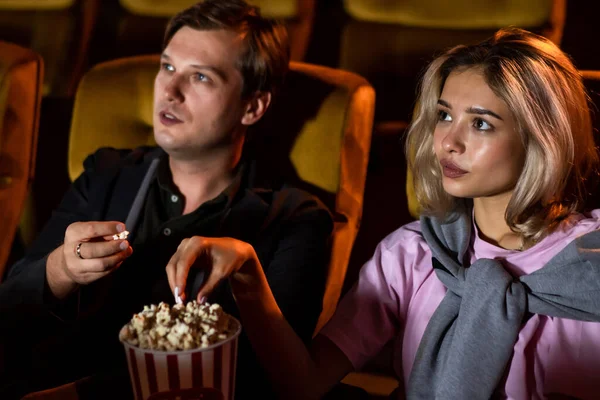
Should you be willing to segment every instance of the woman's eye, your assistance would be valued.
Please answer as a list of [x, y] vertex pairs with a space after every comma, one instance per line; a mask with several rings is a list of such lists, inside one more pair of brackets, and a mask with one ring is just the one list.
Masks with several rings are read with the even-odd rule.
[[209, 80], [207, 76], [201, 73], [198, 73], [194, 74], [194, 79], [197, 81], [207, 81]]
[[438, 120], [441, 121], [445, 121], [449, 122], [453, 120], [452, 119], [450, 115], [445, 111], [441, 110], [439, 110], [438, 113]]
[[477, 130], [484, 131], [488, 131], [493, 129], [493, 127], [488, 123], [484, 120], [480, 118], [476, 118], [474, 121], [473, 125]]

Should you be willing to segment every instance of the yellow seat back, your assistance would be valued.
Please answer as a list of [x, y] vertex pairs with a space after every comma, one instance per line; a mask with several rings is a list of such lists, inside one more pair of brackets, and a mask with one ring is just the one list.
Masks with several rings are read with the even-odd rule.
[[72, 6], [75, 2], [75, 0], [0, 0], [0, 9], [15, 10], [55, 10], [64, 9]]
[[43, 57], [45, 66], [43, 95], [53, 97], [72, 97], [77, 83], [86, 67], [88, 45], [90, 40], [101, 0], [0, 0], [0, 37], [5, 40], [33, 50]]
[[[132, 13], [140, 15], [160, 17], [170, 17], [174, 15], [178, 12], [197, 3], [199, 0], [171, 0], [167, 1], [161, 0], [120, 0], [121, 5], [126, 9]], [[298, 0], [249, 0], [248, 3], [260, 7], [262, 15], [266, 17], [282, 19], [293, 18], [297, 16], [298, 8]]]
[[[285, 88], [266, 117], [248, 134], [260, 150], [257, 159], [264, 161], [271, 171], [276, 171], [292, 183], [317, 194], [337, 216], [323, 312], [319, 324], [319, 328], [332, 315], [340, 295], [352, 247], [361, 217], [374, 107], [374, 91], [367, 81], [357, 75], [344, 71], [292, 61]], [[69, 144], [69, 174], [73, 181], [82, 171], [82, 163], [85, 157], [100, 147], [130, 148], [154, 143], [152, 122], [153, 82], [159, 63], [159, 56], [138, 56], [112, 61], [96, 66], [83, 77], [76, 95]]]
[[482, 1], [462, 0], [447, 1], [443, 0], [387, 0], [382, 1], [362, 0], [344, 0], [344, 4], [347, 11], [353, 18], [364, 21], [388, 23], [431, 28], [480, 29], [491, 29], [503, 27], [507, 25], [528, 26], [541, 26], [548, 20], [552, 10], [552, 0], [530, 0], [526, 1], [518, 0], [486, 0]]
[[[125, 11], [118, 22], [119, 28], [117, 34], [118, 50], [120, 57], [160, 52], [164, 29], [168, 19], [180, 11], [198, 2], [198, 0], [119, 0], [122, 7]], [[316, 0], [248, 0], [250, 4], [260, 7], [261, 13], [264, 17], [283, 21], [288, 32], [290, 46], [291, 60], [302, 61], [306, 53], [312, 32]]]
[[12, 44], [0, 41], [0, 211], [0, 265], [0, 281], [2, 278], [6, 264], [34, 174], [43, 70], [43, 62], [40, 56], [32, 51]]
[[475, 2], [467, 0], [448, 1], [444, 0], [384, 0], [380, 1], [358, 0], [344, 0], [344, 9], [350, 17], [343, 28], [340, 47], [339, 68], [355, 72], [367, 78], [376, 89], [379, 99], [376, 114], [376, 121], [408, 121], [414, 102], [416, 84], [421, 71], [435, 55], [455, 45], [476, 43], [489, 37], [499, 28], [510, 25], [521, 27], [542, 34], [558, 44], [562, 36], [565, 18], [565, 0], [534, 0], [530, 1], [508, 0], [484, 0]]
[[83, 172], [83, 159], [100, 147], [129, 148], [154, 144], [152, 124], [153, 82], [158, 66], [158, 59], [154, 56], [141, 56], [130, 59], [122, 59], [101, 64], [95, 67], [82, 78], [76, 93], [69, 142], [68, 165], [70, 177], [72, 181]]

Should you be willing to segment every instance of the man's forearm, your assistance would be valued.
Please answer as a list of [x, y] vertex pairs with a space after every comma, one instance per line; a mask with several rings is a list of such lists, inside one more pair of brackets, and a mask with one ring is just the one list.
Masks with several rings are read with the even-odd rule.
[[48, 256], [37, 259], [33, 259], [25, 258], [21, 260], [11, 268], [6, 280], [0, 285], [0, 308], [4, 310], [16, 310], [23, 306], [30, 307], [42, 306], [46, 304], [45, 293], [48, 292], [46, 280], [46, 267]]

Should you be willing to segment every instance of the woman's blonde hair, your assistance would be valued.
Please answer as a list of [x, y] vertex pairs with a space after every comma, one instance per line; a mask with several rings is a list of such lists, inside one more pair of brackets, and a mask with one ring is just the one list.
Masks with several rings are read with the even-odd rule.
[[433, 61], [427, 69], [422, 79], [413, 120], [407, 134], [406, 152], [410, 168], [413, 174], [416, 196], [425, 213], [441, 216], [453, 210], [457, 199], [445, 192], [442, 185], [441, 170], [433, 149], [433, 134], [438, 118], [437, 103], [446, 79], [452, 71], [476, 68], [481, 71], [488, 85], [497, 96], [504, 101], [512, 113], [526, 153], [524, 166], [506, 210], [505, 219], [512, 230], [523, 235], [527, 244], [534, 243], [549, 233], [572, 212], [581, 210], [585, 193], [585, 181], [596, 166], [598, 159], [593, 136], [588, 100], [580, 75], [566, 54], [550, 41], [542, 37], [520, 29], [510, 28], [500, 30], [491, 38], [477, 45], [455, 47]]

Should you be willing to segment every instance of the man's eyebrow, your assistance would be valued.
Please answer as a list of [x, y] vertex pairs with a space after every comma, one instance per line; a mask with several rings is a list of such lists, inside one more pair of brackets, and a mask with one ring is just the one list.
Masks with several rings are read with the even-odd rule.
[[[227, 81], [227, 77], [226, 75], [220, 68], [208, 65], [201, 65], [193, 64], [189, 67], [199, 70], [207, 70], [212, 72], [218, 76], [221, 80], [226, 81]], [[161, 55], [161, 59], [170, 60], [170, 58], [166, 53], [162, 53]]]
[[227, 81], [227, 77], [226, 75], [220, 68], [208, 65], [199, 65], [193, 64], [189, 67], [199, 70], [207, 70], [212, 72], [218, 76], [221, 80], [226, 81]]
[[466, 110], [467, 113], [481, 115], [488, 115], [493, 117], [501, 121], [503, 120], [499, 115], [490, 110], [478, 107], [471, 107]]

